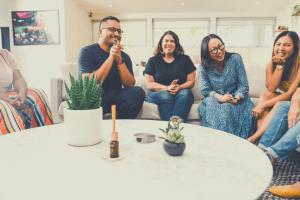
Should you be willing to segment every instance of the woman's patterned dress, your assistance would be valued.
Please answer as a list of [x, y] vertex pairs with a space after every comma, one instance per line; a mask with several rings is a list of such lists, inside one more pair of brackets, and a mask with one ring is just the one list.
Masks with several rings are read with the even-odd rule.
[[[245, 68], [241, 56], [237, 54], [232, 54], [225, 66], [223, 73], [221, 74], [215, 70], [211, 63], [206, 73], [201, 64], [200, 66], [201, 88], [201, 92], [204, 96], [203, 102], [198, 107], [200, 117], [202, 118], [202, 126], [211, 128], [227, 132], [245, 139], [254, 134], [256, 130], [256, 119], [252, 114], [252, 110], [254, 109], [254, 105], [249, 96], [249, 88]], [[236, 105], [229, 103], [220, 103], [214, 95], [216, 93], [223, 95], [227, 93], [228, 92], [234, 97], [238, 94], [241, 98]]]

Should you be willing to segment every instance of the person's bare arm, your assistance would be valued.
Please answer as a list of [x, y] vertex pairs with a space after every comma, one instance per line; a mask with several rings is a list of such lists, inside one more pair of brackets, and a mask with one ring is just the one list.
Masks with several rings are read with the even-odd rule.
[[281, 94], [274, 98], [264, 102], [264, 103], [261, 105], [265, 108], [274, 106], [276, 102], [282, 101], [286, 101], [291, 99], [292, 96], [296, 90], [298, 86], [300, 79], [300, 70], [299, 68], [296, 79], [294, 81], [287, 92]]
[[130, 73], [125, 63], [122, 63], [121, 65], [120, 61], [122, 60], [121, 54], [121, 50], [124, 49], [122, 45], [118, 42], [111, 48], [111, 53], [115, 58], [118, 68], [121, 81], [124, 88], [133, 87], [135, 84], [135, 80], [134, 76]]
[[187, 81], [181, 85], [179, 85], [180, 89], [190, 89], [194, 87], [195, 81], [196, 71], [195, 71], [191, 72], [191, 73], [187, 75]]
[[170, 94], [175, 95], [181, 90], [184, 89], [189, 89], [193, 87], [194, 87], [195, 79], [195, 71], [191, 72], [191, 73], [187, 75], [187, 81], [181, 85], [176, 84], [175, 87], [170, 90]]
[[135, 79], [133, 75], [129, 72], [128, 68], [127, 68], [125, 63], [121, 63], [123, 64], [118, 64], [118, 68], [120, 76], [121, 81], [124, 87], [124, 88], [133, 87], [135, 84]]
[[276, 67], [273, 73], [273, 63], [272, 61], [268, 63], [266, 69], [266, 84], [267, 90], [271, 92], [275, 92], [275, 91], [278, 87], [281, 81], [282, 76], [284, 69], [279, 69]]
[[16, 92], [17, 90], [18, 94], [14, 100], [15, 101], [19, 101], [20, 103], [17, 108], [20, 109], [24, 109], [27, 104], [27, 100], [26, 96], [27, 92], [27, 84], [23, 77], [18, 69], [14, 70], [13, 71], [13, 85]]
[[7, 94], [3, 92], [0, 91], [0, 99], [4, 101], [9, 102], [11, 100]]
[[300, 117], [299, 114], [300, 116], [300, 88], [297, 88], [296, 92], [293, 95], [291, 100], [291, 104], [288, 115], [288, 120], [289, 128], [290, 128], [295, 125], [297, 121], [297, 117]]
[[27, 84], [23, 77], [18, 69], [17, 70], [13, 70], [13, 84], [14, 88], [18, 93], [22, 93], [26, 94], [27, 92]]
[[[115, 59], [113, 55], [110, 55], [108, 58], [102, 65], [99, 69], [95, 71], [95, 75], [97, 76], [97, 83], [99, 84], [102, 80], [103, 78], [107, 77], [108, 74], [110, 70]], [[83, 73], [82, 76], [83, 80], [85, 76], [89, 76], [87, 77], [91, 78], [93, 73]]]
[[170, 85], [168, 86], [160, 84], [154, 81], [154, 77], [151, 75], [145, 74], [145, 80], [147, 88], [147, 89], [155, 91], [163, 90], [167, 90], [168, 92], [172, 87], [176, 86]]

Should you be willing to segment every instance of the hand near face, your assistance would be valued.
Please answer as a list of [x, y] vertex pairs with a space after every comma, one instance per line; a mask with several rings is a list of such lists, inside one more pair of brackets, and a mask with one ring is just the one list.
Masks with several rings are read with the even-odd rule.
[[110, 54], [114, 57], [117, 63], [120, 61], [121, 61], [122, 57], [121, 59], [121, 50], [125, 48], [122, 47], [124, 46], [120, 44], [118, 40], [117, 43], [112, 46], [110, 50]]
[[280, 37], [276, 42], [273, 48], [273, 52], [275, 56], [272, 59], [273, 62], [277, 63], [282, 65], [285, 64], [285, 60], [293, 55], [294, 47], [294, 43], [291, 37], [287, 35]]
[[285, 58], [286, 57], [282, 57], [278, 55], [274, 55], [276, 56], [272, 57], [272, 61], [275, 63], [282, 65], [284, 65], [286, 61]]
[[264, 107], [260, 106], [256, 106], [253, 110], [253, 113], [252, 113], [254, 117], [257, 117], [255, 118], [260, 119], [262, 114], [264, 110]]

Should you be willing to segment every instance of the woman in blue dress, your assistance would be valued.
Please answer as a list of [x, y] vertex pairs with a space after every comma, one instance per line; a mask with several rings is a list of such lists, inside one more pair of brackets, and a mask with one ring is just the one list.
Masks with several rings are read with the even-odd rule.
[[200, 117], [202, 118], [202, 126], [211, 128], [227, 132], [240, 137], [246, 139], [254, 133], [256, 129], [256, 119], [253, 117], [252, 112], [254, 105], [250, 98], [248, 93], [249, 89], [245, 68], [241, 56], [238, 54], [226, 52], [224, 44], [221, 38], [214, 34], [210, 34], [203, 39], [201, 46], [201, 63], [200, 68], [201, 88], [201, 92], [204, 96], [203, 102], [198, 107]]

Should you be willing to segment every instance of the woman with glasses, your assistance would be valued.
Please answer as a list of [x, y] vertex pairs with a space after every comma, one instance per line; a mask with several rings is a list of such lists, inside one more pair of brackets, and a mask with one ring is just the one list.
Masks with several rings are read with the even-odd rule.
[[202, 126], [208, 127], [227, 132], [245, 139], [254, 133], [256, 126], [256, 121], [252, 114], [252, 112], [254, 105], [250, 99], [248, 92], [249, 90], [245, 68], [241, 56], [238, 54], [226, 52], [224, 44], [222, 40], [218, 35], [210, 34], [203, 39], [201, 45], [201, 63], [200, 68], [201, 88], [201, 92], [204, 98], [198, 108], [200, 117], [202, 118]]
[[172, 116], [177, 116], [183, 119], [184, 123], [187, 120], [191, 107], [194, 101], [194, 97], [190, 89], [194, 86], [195, 80], [195, 67], [189, 56], [185, 55], [182, 46], [180, 45], [178, 36], [173, 31], [167, 31], [161, 37], [157, 45], [154, 53], [154, 57], [150, 58], [144, 71], [146, 84], [150, 92], [147, 99], [149, 103], [153, 103], [158, 105], [159, 113], [162, 120], [169, 121]]
[[278, 105], [283, 101], [290, 101], [292, 96], [296, 90], [300, 79], [299, 66], [299, 37], [296, 32], [292, 31], [285, 31], [280, 34], [276, 38], [274, 43], [272, 55], [272, 60], [267, 64], [266, 71], [266, 83], [267, 91], [261, 93], [259, 99], [258, 105], [253, 109], [253, 114], [257, 119], [257, 130], [254, 135], [248, 138], [248, 141], [257, 144], [267, 128], [269, 123], [273, 116]]

